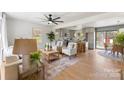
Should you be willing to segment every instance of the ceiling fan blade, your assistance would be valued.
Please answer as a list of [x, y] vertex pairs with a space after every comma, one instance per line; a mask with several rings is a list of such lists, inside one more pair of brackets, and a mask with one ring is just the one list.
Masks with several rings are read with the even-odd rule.
[[52, 22], [57, 25], [59, 24], [53, 21]]
[[63, 23], [65, 21], [53, 21], [55, 22], [59, 22]]
[[60, 17], [58, 17], [56, 18], [52, 19], [55, 20], [62, 18]]
[[39, 18], [44, 21], [49, 21], [47, 19]]
[[45, 15], [44, 15], [48, 20], [49, 18], [49, 17]]

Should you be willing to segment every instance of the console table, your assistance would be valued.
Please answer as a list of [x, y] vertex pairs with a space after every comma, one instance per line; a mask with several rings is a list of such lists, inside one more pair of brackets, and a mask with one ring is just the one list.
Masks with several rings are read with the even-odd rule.
[[81, 53], [86, 51], [86, 46], [84, 42], [77, 42], [77, 53]]

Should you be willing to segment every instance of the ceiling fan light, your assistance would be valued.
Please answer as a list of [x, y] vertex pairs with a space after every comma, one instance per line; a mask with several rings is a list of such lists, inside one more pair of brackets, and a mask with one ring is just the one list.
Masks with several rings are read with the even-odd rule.
[[51, 24], [53, 22], [49, 21], [48, 24]]

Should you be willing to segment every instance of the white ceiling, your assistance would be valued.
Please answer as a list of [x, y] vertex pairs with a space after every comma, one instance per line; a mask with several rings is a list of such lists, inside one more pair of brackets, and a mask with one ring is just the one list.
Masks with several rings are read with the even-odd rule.
[[45, 18], [44, 15], [52, 14], [54, 18], [55, 17], [61, 16], [60, 17], [62, 18], [60, 20], [64, 21], [64, 23], [68, 23], [74, 21], [88, 17], [95, 16], [96, 15], [103, 14], [103, 12], [6, 12], [7, 16], [7, 18], [11, 18], [20, 19], [22, 20], [34, 22], [40, 24], [48, 25], [47, 22], [42, 22], [40, 18], [44, 18], [43, 19]]
[[42, 22], [40, 18], [45, 18], [44, 15], [52, 14], [54, 18], [55, 17], [56, 17], [60, 16], [61, 18], [60, 20], [64, 21], [64, 23], [60, 23], [59, 25], [51, 25], [56, 29], [60, 28], [64, 28], [74, 26], [78, 26], [78, 30], [79, 29], [79, 25], [84, 27], [89, 27], [87, 26], [94, 27], [107, 26], [112, 25], [116, 25], [118, 20], [119, 21], [121, 22], [118, 24], [124, 24], [124, 12], [6, 12], [7, 16], [7, 18], [12, 18], [28, 21], [33, 22], [39, 24], [48, 25], [48, 23], [46, 22]]
[[88, 17], [86, 17], [82, 19], [78, 20], [63, 24], [55, 26], [55, 29], [64, 28], [76, 26], [80, 26], [81, 24], [82, 28], [85, 27], [99, 27], [108, 26], [120, 24], [124, 24], [124, 12], [105, 12], [107, 13], [103, 13]]

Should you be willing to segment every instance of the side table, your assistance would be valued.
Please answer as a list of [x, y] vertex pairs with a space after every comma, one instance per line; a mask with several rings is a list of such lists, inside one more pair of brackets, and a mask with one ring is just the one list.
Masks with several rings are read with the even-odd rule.
[[19, 80], [37, 80], [41, 79], [40, 74], [41, 76], [41, 70], [42, 72], [42, 77], [44, 81], [45, 79], [45, 65], [41, 62], [39, 63], [42, 65], [35, 67], [37, 68], [32, 68], [28, 70], [25, 72], [19, 73]]

